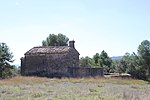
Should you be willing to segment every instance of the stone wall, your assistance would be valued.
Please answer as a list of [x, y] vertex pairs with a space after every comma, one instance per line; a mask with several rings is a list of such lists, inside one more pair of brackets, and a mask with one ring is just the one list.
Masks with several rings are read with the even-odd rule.
[[70, 67], [68, 68], [68, 72], [71, 78], [72, 77], [88, 77], [93, 76], [91, 77], [100, 76], [104, 76], [103, 69], [104, 68], [90, 68], [84, 67], [80, 67], [72, 68], [74, 67]]
[[46, 54], [30, 55], [25, 55], [25, 57], [23, 58], [21, 58], [21, 74], [24, 75], [28, 75], [32, 73], [32, 74], [35, 73], [41, 73], [45, 72], [50, 75], [51, 74], [57, 74], [64, 75], [68, 74], [67, 70], [68, 66], [70, 66], [74, 67], [79, 66], [79, 54], [75, 52], [67, 52], [69, 53], [57, 54]]

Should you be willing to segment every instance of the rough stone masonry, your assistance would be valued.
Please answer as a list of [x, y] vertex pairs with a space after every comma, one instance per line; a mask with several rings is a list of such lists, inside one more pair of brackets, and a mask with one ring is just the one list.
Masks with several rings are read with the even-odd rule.
[[24, 54], [25, 56], [21, 58], [21, 75], [28, 76], [35, 76], [52, 77], [79, 77], [96, 76], [103, 76], [103, 69], [101, 68], [88, 68], [84, 67], [84, 68], [79, 66], [79, 53], [75, 48], [75, 44], [74, 46], [75, 41], [69, 41], [69, 46], [44, 46], [34, 47], [28, 51]]

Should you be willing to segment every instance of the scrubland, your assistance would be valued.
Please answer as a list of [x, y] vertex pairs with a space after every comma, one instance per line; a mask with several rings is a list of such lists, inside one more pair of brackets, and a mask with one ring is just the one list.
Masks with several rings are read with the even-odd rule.
[[55, 78], [33, 77], [26, 77], [18, 76], [11, 79], [0, 80], [0, 100], [150, 100], [150, 85], [148, 82], [141, 80], [130, 79], [112, 78], [103, 78], [99, 77], [93, 78], [63, 78], [59, 79]]

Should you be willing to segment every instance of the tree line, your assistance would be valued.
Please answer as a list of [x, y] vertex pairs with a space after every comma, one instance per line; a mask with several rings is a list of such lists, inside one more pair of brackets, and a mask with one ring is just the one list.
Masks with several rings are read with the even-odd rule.
[[105, 68], [105, 73], [107, 73], [111, 72], [112, 66], [112, 60], [104, 50], [99, 54], [100, 53], [96, 53], [95, 56], [94, 54], [92, 58], [88, 57], [89, 56], [83, 57], [81, 57], [80, 60], [80, 66], [84, 67], [88, 67], [101, 68]]
[[145, 80], [149, 78], [150, 76], [150, 41], [146, 40], [143, 40], [139, 46], [138, 45], [137, 51], [137, 55], [134, 51], [132, 54], [128, 53], [125, 53], [123, 57], [119, 60], [112, 60], [104, 50], [99, 54], [100, 53], [97, 53], [91, 58], [87, 56], [85, 57], [81, 57], [80, 60], [80, 66], [85, 67], [97, 67], [104, 68], [106, 74], [111, 73], [117, 72], [118, 73], [127, 73], [131, 74], [132, 77], [140, 79], [144, 79]]
[[[100, 68], [104, 68], [105, 72], [105, 74], [114, 73], [127, 73], [131, 74], [132, 77], [140, 79], [144, 79], [144, 80], [148, 79], [148, 76], [150, 76], [150, 41], [146, 40], [143, 40], [139, 45], [137, 49], [137, 54], [133, 52], [132, 54], [128, 53], [125, 53], [123, 57], [119, 60], [112, 60], [104, 50], [99, 53], [97, 53], [91, 58], [87, 56], [85, 57], [81, 57], [80, 60], [80, 66], [83, 67], [91, 67]], [[13, 55], [6, 43], [0, 43], [0, 78], [5, 78], [14, 76], [20, 72], [20, 69], [10, 64], [14, 61], [13, 59]], [[69, 38], [66, 36], [60, 33], [57, 35], [53, 34], [49, 34], [49, 35], [46, 39], [42, 41], [42, 46], [67, 46], [68, 44]]]

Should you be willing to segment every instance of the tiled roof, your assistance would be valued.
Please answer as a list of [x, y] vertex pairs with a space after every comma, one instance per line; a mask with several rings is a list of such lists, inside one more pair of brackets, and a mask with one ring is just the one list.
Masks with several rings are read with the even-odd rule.
[[34, 47], [25, 53], [25, 55], [34, 54], [61, 54], [69, 52], [69, 49], [72, 47], [66, 46], [41, 46], [37, 47]]

